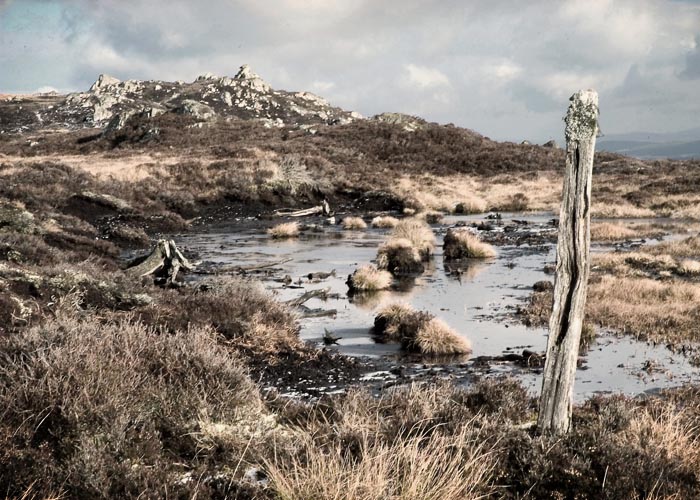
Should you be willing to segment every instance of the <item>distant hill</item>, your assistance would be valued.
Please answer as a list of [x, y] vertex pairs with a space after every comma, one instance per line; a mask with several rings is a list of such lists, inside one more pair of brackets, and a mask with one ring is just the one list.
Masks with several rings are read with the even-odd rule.
[[608, 135], [598, 140], [597, 149], [602, 151], [615, 152], [642, 159], [660, 159], [664, 158], [677, 159], [700, 159], [700, 128], [696, 128], [674, 133], [648, 133], [642, 132]]

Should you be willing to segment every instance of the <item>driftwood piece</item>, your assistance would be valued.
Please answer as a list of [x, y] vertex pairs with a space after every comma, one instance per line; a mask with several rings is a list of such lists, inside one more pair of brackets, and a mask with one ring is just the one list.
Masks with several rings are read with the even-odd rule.
[[129, 274], [140, 277], [153, 275], [157, 284], [175, 285], [178, 274], [181, 269], [191, 271], [194, 269], [194, 265], [188, 261], [180, 251], [173, 240], [160, 239], [157, 243], [154, 249], [146, 256], [135, 260], [127, 270]]
[[583, 320], [590, 266], [589, 256], [590, 238], [590, 205], [592, 170], [596, 138], [598, 131], [598, 95], [594, 90], [578, 91], [572, 96], [566, 119], [566, 168], [560, 214], [553, 310], [550, 318], [548, 343], [538, 418], [538, 428], [542, 433], [560, 435], [568, 432], [571, 424], [573, 388]]
[[302, 305], [303, 306], [299, 306], [300, 311], [303, 318], [313, 318], [333, 316], [337, 316], [337, 309], [328, 309], [316, 308], [312, 309]]
[[331, 214], [330, 206], [326, 200], [323, 200], [322, 204], [320, 205], [305, 209], [293, 211], [287, 210], [278, 210], [274, 212], [274, 216], [300, 217], [315, 215], [320, 214], [327, 216]]
[[326, 288], [324, 289], [320, 289], [307, 291], [298, 298], [286, 301], [285, 303], [292, 307], [298, 307], [313, 298], [319, 297], [325, 300], [328, 296], [331, 288]]

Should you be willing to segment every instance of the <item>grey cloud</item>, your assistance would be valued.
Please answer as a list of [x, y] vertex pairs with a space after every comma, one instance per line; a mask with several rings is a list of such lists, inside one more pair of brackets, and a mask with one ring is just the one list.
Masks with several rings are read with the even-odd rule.
[[[50, 4], [62, 6], [63, 36], [49, 51], [45, 38], [2, 34], [4, 42], [28, 44], [29, 62], [9, 54], [1, 60], [0, 86], [7, 88], [51, 86], [78, 89], [87, 88], [99, 73], [106, 72], [121, 78], [192, 79], [201, 73], [234, 74], [240, 64], [248, 63], [275, 87], [296, 90], [316, 90], [335, 104], [369, 115], [388, 110], [421, 114], [431, 121], [452, 122], [498, 138], [521, 138], [524, 129], [545, 139], [559, 134], [568, 97], [580, 87], [595, 85], [605, 98], [607, 129], [630, 126], [624, 115], [633, 103], [660, 100], [655, 106], [672, 111], [676, 125], [691, 121], [691, 109], [680, 109], [676, 102], [699, 102], [700, 90], [680, 81], [674, 71], [686, 62], [685, 79], [699, 76], [698, 49], [687, 55], [679, 48], [662, 47], [664, 40], [688, 40], [689, 19], [700, 21], [699, 5], [681, 2], [666, 10], [662, 0], [616, 0], [614, 8], [608, 3], [497, 0], [490, 2], [466, 2], [455, 0], [322, 0], [201, 0], [196, 2], [181, 0], [55, 0]], [[420, 85], [421, 79], [406, 74], [406, 67], [417, 68], [442, 85]], [[5, 9], [41, 0], [0, 1]], [[644, 115], [634, 126], [656, 123], [651, 115]]]
[[681, 78], [692, 80], [700, 78], [700, 35], [695, 36], [695, 48], [687, 54], [685, 62], [685, 68], [680, 74]]

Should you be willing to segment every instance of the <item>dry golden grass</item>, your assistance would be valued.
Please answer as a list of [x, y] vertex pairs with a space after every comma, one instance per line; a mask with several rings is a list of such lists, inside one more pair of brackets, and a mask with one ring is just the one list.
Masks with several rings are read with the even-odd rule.
[[377, 267], [383, 270], [387, 270], [394, 275], [420, 273], [424, 271], [423, 260], [418, 250], [410, 240], [403, 238], [391, 238], [379, 247], [377, 257]]
[[488, 258], [492, 258], [497, 256], [495, 249], [489, 244], [481, 241], [478, 236], [467, 230], [458, 230], [450, 229], [446, 234], [444, 240], [444, 256], [446, 260], [469, 258], [477, 258], [481, 259]]
[[362, 230], [367, 228], [366, 222], [360, 217], [345, 217], [341, 224], [344, 230]]
[[322, 448], [304, 432], [299, 437], [299, 447], [305, 451], [303, 458], [296, 456], [292, 459], [267, 461], [266, 468], [273, 488], [280, 498], [288, 500], [324, 499], [343, 500], [408, 500], [479, 499], [495, 491], [488, 485], [494, 466], [493, 453], [480, 437], [478, 427], [470, 422], [466, 423], [449, 437], [428, 430], [408, 438], [387, 442], [366, 430], [362, 430], [356, 452], [352, 453], [339, 441]]
[[386, 341], [400, 341], [401, 339], [399, 329], [402, 319], [414, 313], [415, 311], [410, 305], [403, 303], [395, 303], [384, 307], [378, 314], [374, 324], [377, 325], [377, 319], [378, 319], [385, 324], [382, 330], [382, 335]]
[[672, 280], [665, 281], [643, 278], [605, 275], [599, 280], [592, 282], [589, 288], [587, 307], [587, 319], [595, 323], [619, 332], [631, 334], [646, 339], [665, 342], [700, 342], [700, 331], [697, 327], [700, 321], [700, 310], [697, 305], [700, 300], [700, 285]]
[[290, 222], [288, 223], [282, 223], [274, 226], [267, 231], [270, 236], [275, 239], [294, 238], [298, 237], [300, 232], [299, 223], [295, 222]]
[[696, 480], [700, 479], [700, 422], [686, 411], [669, 404], [665, 404], [659, 408], [645, 409], [636, 413], [631, 420], [627, 429], [616, 438], [628, 448], [641, 453], [649, 453], [660, 454], [684, 469], [694, 472]]
[[426, 312], [416, 310], [405, 304], [392, 304], [381, 310], [375, 318], [374, 329], [375, 333], [381, 336], [384, 341], [399, 341], [405, 350], [431, 356], [465, 355], [471, 353], [471, 344], [467, 339], [461, 336], [443, 321]]
[[[675, 259], [669, 255], [665, 254], [656, 255], [644, 252], [608, 252], [610, 253], [596, 254], [593, 257], [593, 269], [617, 275], [645, 277], [655, 272], [673, 272], [679, 265]], [[653, 247], [644, 247], [646, 251]]]
[[400, 222], [397, 218], [390, 216], [377, 216], [371, 220], [372, 227], [379, 228], [393, 228]]
[[475, 196], [470, 197], [463, 197], [455, 206], [453, 212], [456, 214], [463, 214], [465, 215], [482, 213], [486, 211], [487, 207], [486, 201], [482, 199]]
[[681, 240], [676, 240], [663, 242], [657, 245], [646, 247], [647, 252], [659, 255], [665, 254], [677, 258], [700, 258], [700, 236], [692, 236]]
[[433, 318], [422, 326], [417, 332], [415, 341], [418, 351], [424, 354], [441, 356], [443, 355], [470, 354], [472, 351], [470, 342], [459, 334], [442, 320], [438, 318]]
[[636, 232], [622, 224], [618, 223], [611, 223], [607, 222], [597, 223], [594, 222], [590, 227], [592, 241], [614, 241], [630, 239], [636, 237]]
[[388, 289], [391, 285], [393, 278], [392, 274], [385, 270], [381, 270], [372, 265], [366, 265], [357, 269], [349, 278], [349, 285], [352, 291], [375, 291]]
[[408, 218], [400, 221], [394, 228], [391, 233], [391, 240], [402, 239], [408, 240], [418, 252], [422, 259], [426, 260], [434, 253], [435, 237], [433, 232], [426, 222], [415, 218]]
[[684, 275], [700, 275], [700, 261], [687, 259], [683, 259], [680, 263], [677, 268], [680, 273]]
[[638, 207], [626, 201], [619, 200], [615, 202], [593, 202], [591, 208], [591, 213], [592, 217], [601, 218], [640, 218], [655, 217], [656, 213], [652, 209], [640, 207]]
[[[663, 226], [651, 224], [628, 224], [608, 222], [593, 222], [591, 225], [591, 237], [592, 241], [617, 241], [640, 238], [661, 237], [664, 233]], [[672, 230], [678, 230], [679, 228], [673, 226], [669, 227], [664, 227], [665, 231]]]
[[[519, 210], [556, 211], [559, 207], [562, 183], [562, 178], [549, 172], [539, 172], [535, 173], [523, 173], [503, 174], [486, 178], [467, 175], [450, 175], [437, 177], [426, 174], [421, 176], [403, 176], [392, 187], [395, 194], [413, 208], [423, 210], [429, 209], [452, 213], [457, 204], [462, 203], [472, 207], [474, 212], [481, 213], [487, 209], [507, 211]], [[522, 207], [523, 193], [527, 193], [526, 205]]]

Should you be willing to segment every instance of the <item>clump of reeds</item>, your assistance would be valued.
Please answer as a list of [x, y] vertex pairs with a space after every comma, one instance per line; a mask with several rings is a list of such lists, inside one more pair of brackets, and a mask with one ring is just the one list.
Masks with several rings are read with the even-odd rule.
[[471, 345], [469, 341], [460, 335], [440, 319], [425, 311], [418, 311], [407, 305], [401, 304], [392, 304], [381, 310], [375, 319], [373, 332], [383, 341], [400, 342], [405, 351], [437, 356], [452, 355], [462, 355], [471, 353]]
[[274, 226], [268, 229], [268, 233], [272, 238], [279, 239], [290, 238], [294, 238], [298, 237], [300, 232], [299, 223], [295, 222], [289, 222], [287, 223], [282, 223]]
[[390, 287], [393, 279], [391, 273], [385, 270], [381, 270], [373, 265], [365, 265], [355, 270], [348, 278], [347, 283], [351, 292], [367, 292], [384, 290]]
[[450, 229], [446, 234], [444, 240], [444, 258], [447, 260], [469, 258], [492, 258], [497, 255], [495, 249], [490, 245], [480, 240], [478, 236], [466, 230], [458, 230]]
[[342, 224], [343, 229], [348, 230], [362, 230], [367, 228], [367, 225], [364, 220], [360, 217], [354, 217], [345, 217], [342, 221], [341, 226]]

